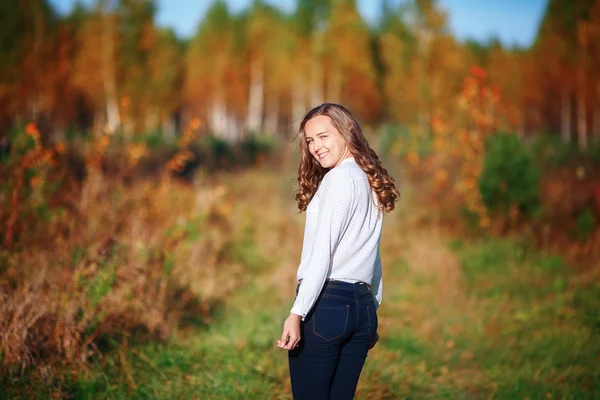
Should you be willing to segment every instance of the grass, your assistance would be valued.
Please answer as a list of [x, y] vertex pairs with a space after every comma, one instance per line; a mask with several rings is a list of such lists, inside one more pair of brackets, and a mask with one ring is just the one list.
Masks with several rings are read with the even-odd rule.
[[[580, 272], [566, 265], [559, 256], [533, 252], [520, 238], [465, 240], [449, 237], [433, 228], [424, 228], [411, 223], [409, 195], [396, 212], [387, 216], [382, 241], [382, 256], [384, 263], [384, 298], [379, 314], [381, 340], [368, 357], [356, 395], [357, 399], [592, 399], [600, 397], [600, 289], [596, 266]], [[81, 399], [167, 398], [172, 399], [268, 399], [291, 398], [286, 354], [274, 346], [292, 301], [295, 271], [299, 258], [304, 216], [295, 212], [290, 189], [290, 176], [260, 170], [220, 176], [232, 202], [229, 212], [238, 223], [232, 233], [234, 242], [239, 244], [231, 257], [247, 266], [252, 275], [243, 287], [234, 291], [216, 311], [208, 325], [184, 325], [173, 332], [167, 342], [144, 342], [125, 334], [120, 336], [110, 353], [92, 358], [90, 370], [67, 376], [63, 383], [54, 382], [35, 388], [33, 398], [66, 397]], [[0, 398], [28, 398], [26, 374], [10, 393], [0, 391]], [[96, 292], [102, 293], [102, 285], [93, 283]]]

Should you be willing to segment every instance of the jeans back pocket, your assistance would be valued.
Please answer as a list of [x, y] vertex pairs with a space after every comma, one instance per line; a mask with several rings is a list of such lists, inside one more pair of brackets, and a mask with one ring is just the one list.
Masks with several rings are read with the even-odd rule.
[[330, 341], [340, 338], [346, 333], [348, 323], [349, 311], [349, 305], [342, 305], [338, 306], [316, 307], [313, 317], [313, 333], [325, 340]]

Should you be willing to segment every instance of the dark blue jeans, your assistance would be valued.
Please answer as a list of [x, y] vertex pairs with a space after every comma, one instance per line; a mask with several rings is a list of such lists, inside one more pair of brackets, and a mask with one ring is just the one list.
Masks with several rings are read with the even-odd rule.
[[289, 352], [289, 364], [293, 395], [295, 400], [339, 400], [352, 399], [370, 346], [376, 334], [378, 323], [374, 298], [368, 286], [363, 283], [350, 283], [338, 281], [326, 281], [324, 288], [313, 309], [301, 324], [301, 340], [298, 347]]

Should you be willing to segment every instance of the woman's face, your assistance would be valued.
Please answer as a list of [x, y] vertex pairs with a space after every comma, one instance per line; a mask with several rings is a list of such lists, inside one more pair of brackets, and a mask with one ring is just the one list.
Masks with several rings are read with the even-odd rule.
[[307, 121], [304, 127], [304, 134], [307, 145], [311, 154], [320, 164], [324, 168], [332, 168], [337, 166], [342, 160], [351, 156], [344, 138], [333, 125], [331, 120], [328, 116], [320, 115]]

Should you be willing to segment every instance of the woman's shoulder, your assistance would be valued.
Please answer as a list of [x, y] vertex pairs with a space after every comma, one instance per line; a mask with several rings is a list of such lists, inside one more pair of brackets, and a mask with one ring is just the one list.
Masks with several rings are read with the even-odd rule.
[[368, 185], [368, 180], [366, 175], [362, 169], [354, 162], [347, 162], [328, 171], [324, 176], [319, 188], [319, 190], [326, 190], [326, 188], [336, 188], [333, 190], [347, 193], [354, 192], [365, 183]]
[[337, 176], [341, 177], [337, 179], [345, 179], [352, 182], [367, 180], [368, 182], [368, 177], [361, 167], [356, 163], [354, 159], [348, 161], [330, 171], [331, 172], [335, 172]]
[[353, 174], [351, 167], [351, 163], [345, 163], [329, 170], [324, 176], [322, 182], [324, 184], [329, 184], [341, 182], [351, 183]]

